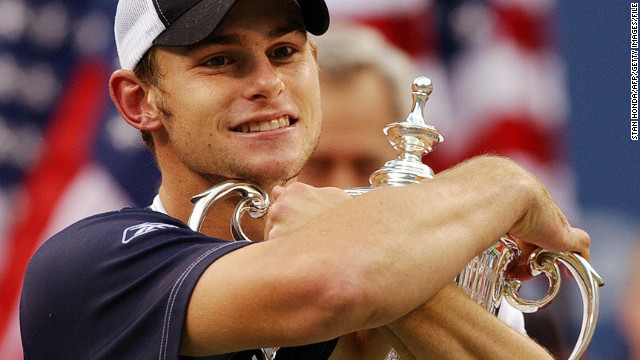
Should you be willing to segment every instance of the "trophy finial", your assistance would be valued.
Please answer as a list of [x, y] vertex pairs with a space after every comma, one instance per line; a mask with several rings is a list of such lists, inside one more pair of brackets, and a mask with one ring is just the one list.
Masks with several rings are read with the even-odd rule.
[[424, 96], [424, 103], [428, 98], [428, 96], [432, 93], [433, 89], [433, 84], [430, 78], [423, 76], [415, 78], [412, 85], [412, 89], [415, 96]]
[[383, 130], [390, 143], [398, 153], [398, 158], [388, 162], [380, 169], [373, 173], [370, 178], [371, 185], [375, 187], [388, 186], [398, 186], [421, 182], [434, 177], [433, 170], [422, 162], [422, 156], [432, 151], [438, 143], [442, 142], [444, 138], [434, 126], [426, 124], [423, 116], [425, 104], [433, 90], [433, 85], [430, 78], [422, 76], [416, 78], [412, 84], [412, 93], [413, 101], [412, 110], [408, 117], [402, 122], [390, 124]]
[[413, 100], [412, 111], [405, 121], [420, 127], [427, 125], [424, 119], [424, 108], [429, 97], [433, 90], [433, 84], [430, 78], [422, 76], [414, 79], [412, 86], [412, 94]]

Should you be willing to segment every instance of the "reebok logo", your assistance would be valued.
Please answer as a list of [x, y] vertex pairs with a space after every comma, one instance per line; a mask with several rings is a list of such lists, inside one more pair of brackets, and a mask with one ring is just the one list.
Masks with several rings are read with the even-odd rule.
[[178, 228], [177, 226], [161, 223], [152, 223], [148, 222], [141, 224], [132, 226], [124, 230], [122, 238], [122, 243], [126, 244], [138, 237], [158, 230], [170, 228]]

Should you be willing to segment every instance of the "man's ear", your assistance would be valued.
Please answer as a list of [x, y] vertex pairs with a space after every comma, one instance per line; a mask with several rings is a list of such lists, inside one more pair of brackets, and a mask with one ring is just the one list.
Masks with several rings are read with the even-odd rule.
[[110, 94], [113, 101], [122, 116], [130, 125], [139, 130], [154, 131], [161, 129], [163, 125], [157, 106], [152, 101], [153, 97], [148, 93], [151, 91], [150, 86], [136, 77], [133, 71], [120, 69], [115, 71], [110, 78], [109, 85]]
[[308, 40], [311, 48], [311, 50], [313, 57], [316, 61], [317, 63], [318, 47], [315, 41], [312, 40], [314, 39], [310, 39]]

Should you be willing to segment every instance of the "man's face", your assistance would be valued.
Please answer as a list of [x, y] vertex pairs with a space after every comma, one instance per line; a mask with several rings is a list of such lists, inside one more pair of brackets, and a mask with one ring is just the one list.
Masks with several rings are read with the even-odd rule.
[[397, 154], [389, 143], [382, 130], [386, 124], [404, 120], [395, 118], [395, 109], [389, 87], [381, 75], [371, 69], [362, 69], [344, 78], [322, 78], [321, 83], [323, 123], [320, 141], [308, 164], [299, 175], [298, 180], [317, 186], [335, 186], [343, 188], [350, 188], [370, 185], [368, 179], [372, 172], [380, 168], [386, 161], [396, 158]]
[[192, 172], [204, 177], [208, 182], [216, 182], [226, 178], [238, 178], [269, 186], [294, 177], [313, 151], [319, 135], [321, 118], [318, 73], [313, 45], [308, 41], [297, 4], [292, 0], [240, 0], [231, 10], [212, 36], [196, 47], [182, 48], [159, 48], [156, 59], [159, 66], [158, 103], [165, 113], [166, 144], [172, 148], [180, 162]]

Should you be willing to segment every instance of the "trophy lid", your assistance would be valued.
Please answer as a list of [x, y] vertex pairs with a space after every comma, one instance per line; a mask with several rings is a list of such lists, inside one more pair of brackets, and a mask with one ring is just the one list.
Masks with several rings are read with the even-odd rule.
[[433, 178], [434, 174], [433, 170], [422, 162], [422, 157], [433, 150], [444, 138], [440, 132], [432, 125], [427, 124], [424, 119], [424, 109], [426, 102], [433, 90], [433, 85], [430, 78], [422, 76], [414, 80], [412, 86], [412, 94], [413, 100], [412, 111], [404, 121], [390, 124], [383, 129], [390, 143], [398, 153], [398, 158], [385, 163], [383, 167], [372, 174], [370, 180], [372, 187], [399, 186], [417, 183]]

